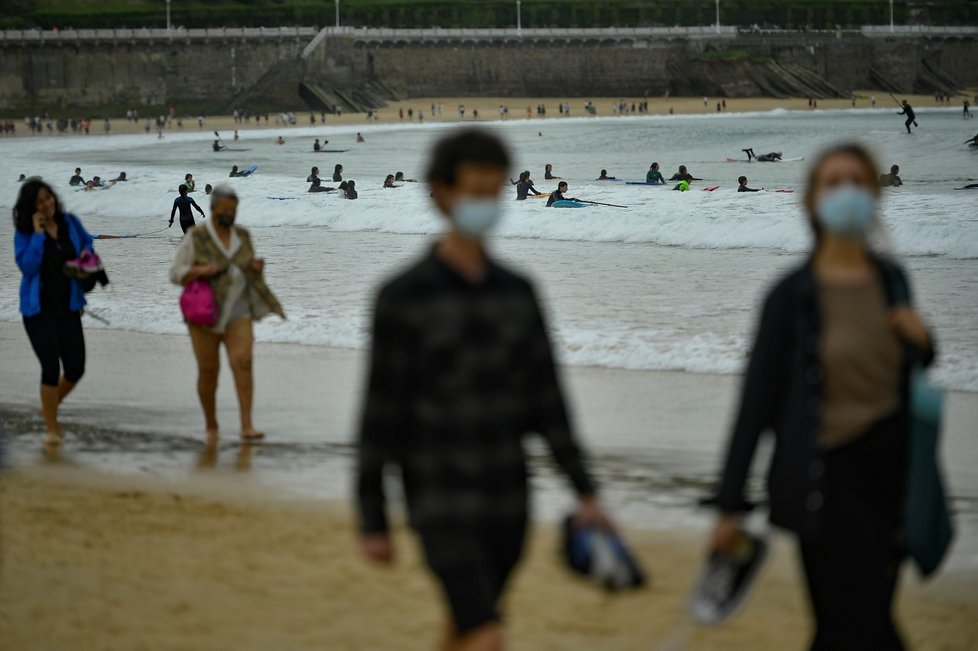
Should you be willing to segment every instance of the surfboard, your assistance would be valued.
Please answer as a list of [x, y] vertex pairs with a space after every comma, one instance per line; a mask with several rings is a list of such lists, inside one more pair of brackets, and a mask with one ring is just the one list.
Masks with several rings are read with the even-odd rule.
[[317, 151], [315, 150], [311, 153], [343, 153], [349, 151], [349, 149], [321, 149]]
[[703, 188], [702, 187], [702, 191], [710, 192], [714, 191], [720, 187], [721, 186], [708, 186]]
[[731, 163], [750, 163], [769, 162], [773, 163], [780, 162], [798, 162], [803, 161], [806, 159], [803, 157], [783, 158], [778, 161], [760, 161], [756, 158], [749, 160], [727, 157], [724, 162]]
[[615, 178], [595, 178], [594, 181], [603, 181], [601, 182], [607, 181], [616, 182], [620, 181], [619, 179]]
[[589, 204], [567, 200], [561, 200], [555, 201], [552, 205], [552, 207], [557, 208], [586, 208]]
[[547, 193], [538, 193], [540, 194], [530, 195], [529, 194], [528, 198], [537, 199], [544, 199], [549, 198], [550, 195]]
[[268, 196], [265, 198], [272, 200], [278, 200], [282, 201], [287, 200], [293, 200], [297, 199], [297, 197], [293, 197], [273, 196]]
[[239, 174], [245, 177], [249, 176], [253, 173], [258, 169], [258, 165], [252, 165], [239, 170]]
[[625, 184], [628, 185], [639, 185], [655, 187], [664, 187], [668, 184], [660, 183], [652, 183], [641, 181], [626, 181]]

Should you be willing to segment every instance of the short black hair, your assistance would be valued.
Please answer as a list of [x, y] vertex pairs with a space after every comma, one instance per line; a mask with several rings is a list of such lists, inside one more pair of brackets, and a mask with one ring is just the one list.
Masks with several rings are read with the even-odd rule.
[[456, 184], [458, 169], [465, 164], [471, 164], [508, 170], [511, 163], [510, 155], [504, 142], [498, 137], [480, 128], [463, 128], [444, 137], [437, 142], [432, 151], [426, 175], [429, 184], [442, 183], [450, 186]]
[[185, 196], [189, 191], [188, 187], [184, 184], [182, 184], [178, 187], [178, 191], [181, 196]]
[[741, 184], [745, 184], [747, 181], [748, 180], [746, 176], [742, 176], [738, 177], [738, 183]]
[[558, 188], [563, 187], [567, 187], [568, 185], [569, 184], [565, 181], [560, 181], [558, 184]]
[[15, 229], [23, 233], [30, 233], [34, 231], [33, 216], [36, 211], [37, 197], [41, 190], [45, 189], [51, 194], [55, 201], [55, 216], [63, 215], [60, 201], [50, 185], [39, 179], [33, 179], [27, 181], [22, 185], [16, 202], [13, 209], [13, 218]]

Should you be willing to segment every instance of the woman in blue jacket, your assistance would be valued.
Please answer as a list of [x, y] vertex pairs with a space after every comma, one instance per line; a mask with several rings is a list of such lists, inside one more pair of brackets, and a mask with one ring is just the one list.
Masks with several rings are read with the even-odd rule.
[[41, 407], [47, 430], [46, 445], [58, 445], [65, 433], [58, 421], [58, 405], [72, 390], [83, 374], [85, 365], [85, 346], [80, 314], [86, 303], [81, 281], [65, 274], [65, 262], [78, 260], [86, 250], [93, 255], [92, 238], [75, 215], [63, 211], [57, 198], [49, 185], [38, 179], [23, 184], [13, 212], [15, 231], [14, 241], [16, 262], [22, 273], [20, 292], [20, 309], [31, 345], [41, 364]]

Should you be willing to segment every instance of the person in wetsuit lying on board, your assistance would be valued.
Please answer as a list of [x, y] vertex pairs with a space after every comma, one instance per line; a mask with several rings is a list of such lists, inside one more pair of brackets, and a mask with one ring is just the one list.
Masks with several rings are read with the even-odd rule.
[[780, 162], [782, 159], [782, 152], [772, 152], [765, 154], [755, 155], [752, 148], [742, 149], [748, 156], [748, 161], [755, 159], [759, 162]]

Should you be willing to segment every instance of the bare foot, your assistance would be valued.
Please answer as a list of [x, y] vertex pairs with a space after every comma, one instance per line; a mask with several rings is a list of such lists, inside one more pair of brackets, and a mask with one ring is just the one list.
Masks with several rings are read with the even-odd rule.
[[219, 441], [219, 429], [215, 427], [213, 428], [208, 428], [206, 431], [206, 443], [207, 447], [216, 447]]
[[259, 432], [252, 428], [247, 428], [241, 430], [240, 438], [244, 441], [255, 441], [263, 439], [265, 435], [263, 432]]
[[44, 440], [44, 447], [55, 447], [60, 446], [65, 435], [65, 430], [59, 426], [57, 430], [49, 431]]

